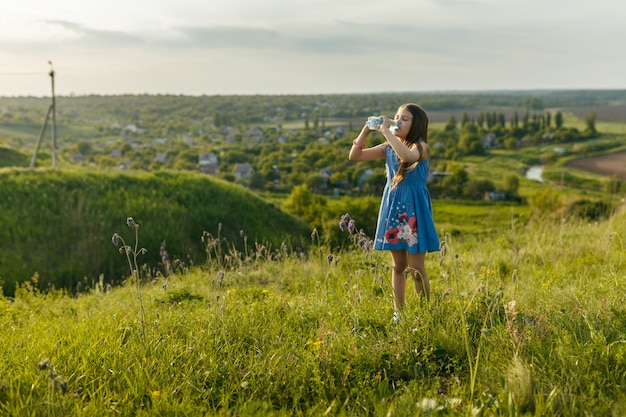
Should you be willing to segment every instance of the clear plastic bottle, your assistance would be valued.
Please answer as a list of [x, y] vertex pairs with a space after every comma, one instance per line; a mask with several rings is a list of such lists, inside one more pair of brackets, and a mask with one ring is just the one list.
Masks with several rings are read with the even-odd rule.
[[[379, 130], [382, 125], [383, 121], [384, 120], [380, 117], [376, 116], [369, 116], [367, 120], [367, 125], [369, 129], [375, 130]], [[394, 130], [398, 129], [399, 126], [397, 124], [394, 120], [390, 120], [390, 130]]]

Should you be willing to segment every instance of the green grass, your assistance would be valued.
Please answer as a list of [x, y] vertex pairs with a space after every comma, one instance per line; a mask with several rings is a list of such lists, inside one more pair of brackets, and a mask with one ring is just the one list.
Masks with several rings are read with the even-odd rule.
[[109, 250], [112, 235], [117, 232], [126, 239], [125, 218], [132, 217], [141, 225], [142, 235], [140, 245], [147, 250], [146, 262], [159, 269], [161, 243], [165, 242], [167, 252], [188, 267], [206, 260], [206, 246], [203, 240], [206, 236], [219, 236], [240, 248], [248, 239], [274, 248], [300, 244], [299, 236], [308, 238], [310, 231], [308, 225], [278, 209], [242, 187], [197, 173], [160, 171], [152, 173], [93, 172], [85, 169], [65, 170], [43, 169], [6, 169], [0, 169], [0, 241], [4, 242], [0, 254], [0, 278], [6, 294], [12, 294], [16, 283], [23, 282], [37, 273], [43, 287], [74, 288], [81, 281], [89, 282], [104, 273], [107, 283], [119, 282], [126, 270], [124, 260]]
[[530, 208], [526, 205], [503, 203], [494, 204], [490, 202], [480, 201], [473, 202], [469, 201], [435, 200], [433, 204], [433, 213], [439, 233], [457, 235], [461, 233], [482, 236], [493, 236], [506, 231], [516, 224], [527, 222], [530, 215]]
[[[144, 329], [135, 283], [105, 291], [96, 281], [89, 292], [73, 298], [58, 291], [43, 294], [26, 282], [12, 299], [0, 298], [0, 342], [5, 347], [0, 355], [0, 408], [4, 415], [86, 416], [99, 415], [345, 416], [352, 415], [539, 415], [546, 416], [621, 415], [626, 409], [626, 335], [625, 295], [620, 289], [626, 279], [626, 216], [620, 214], [607, 221], [592, 224], [571, 222], [511, 222], [510, 227], [488, 238], [471, 235], [446, 236], [446, 252], [429, 254], [427, 261], [433, 292], [429, 303], [409, 293], [403, 322], [393, 326], [388, 253], [367, 254], [354, 247], [331, 255], [325, 246], [314, 245], [308, 254], [283, 251], [270, 256], [250, 246], [227, 260], [217, 257], [186, 272], [143, 282], [140, 288], [146, 315]], [[483, 218], [493, 214], [483, 209]]]
[[[620, 122], [608, 122], [596, 121], [595, 126], [597, 131], [601, 133], [610, 134], [626, 134], [626, 123]], [[587, 126], [585, 120], [578, 117], [571, 113], [567, 112], [563, 114], [563, 118], [564, 126], [568, 127], [572, 127], [577, 129], [582, 132], [582, 131], [586, 130]]]

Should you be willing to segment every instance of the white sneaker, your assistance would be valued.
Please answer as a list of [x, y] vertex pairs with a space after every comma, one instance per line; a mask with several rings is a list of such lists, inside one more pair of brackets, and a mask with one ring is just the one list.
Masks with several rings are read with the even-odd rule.
[[393, 316], [392, 323], [395, 324], [399, 323], [401, 319], [401, 313], [396, 311], [393, 314]]

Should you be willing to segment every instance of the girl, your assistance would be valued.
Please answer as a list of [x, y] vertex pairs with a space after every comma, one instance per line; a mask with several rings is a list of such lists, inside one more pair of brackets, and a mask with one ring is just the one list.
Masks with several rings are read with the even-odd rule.
[[409, 103], [399, 107], [394, 118], [398, 129], [390, 130], [390, 121], [387, 117], [381, 116], [383, 122], [378, 129], [387, 141], [373, 147], [366, 148], [367, 137], [375, 130], [365, 125], [353, 143], [349, 156], [350, 161], [370, 161], [385, 158], [387, 181], [383, 193], [378, 218], [374, 250], [390, 250], [392, 261], [392, 286], [394, 293], [394, 322], [398, 321], [405, 303], [406, 285], [406, 277], [410, 274], [414, 281], [416, 293], [429, 299], [430, 295], [430, 285], [425, 266], [425, 253], [440, 250], [440, 244], [433, 221], [430, 195], [426, 186], [429, 169], [429, 148], [427, 141], [428, 118], [423, 109], [417, 105]]

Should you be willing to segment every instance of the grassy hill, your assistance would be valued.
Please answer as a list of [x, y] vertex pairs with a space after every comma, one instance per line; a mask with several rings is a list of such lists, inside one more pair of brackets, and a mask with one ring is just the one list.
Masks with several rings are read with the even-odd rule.
[[135, 174], [105, 173], [79, 170], [71, 171], [48, 170], [4, 169], [0, 173], [0, 273], [5, 293], [12, 293], [16, 282], [22, 282], [37, 274], [42, 289], [52, 285], [71, 289], [81, 280], [90, 286], [102, 273], [107, 283], [116, 283], [129, 274], [126, 260], [111, 243], [112, 235], [117, 232], [130, 244], [135, 244], [134, 230], [126, 227], [126, 219], [131, 216], [140, 226], [139, 248], [145, 248], [148, 252], [139, 259], [141, 265], [146, 264], [150, 275], [163, 270], [160, 247], [164, 241], [170, 261], [178, 260], [186, 268], [206, 260], [207, 241], [222, 243], [221, 239], [228, 239], [234, 247], [242, 247], [248, 239], [268, 246], [268, 250], [277, 250], [284, 241], [287, 245], [300, 244], [299, 236], [309, 234], [307, 225], [292, 217], [243, 188], [227, 182], [192, 173], [166, 172]]
[[[462, 234], [446, 238], [447, 251], [426, 257], [433, 291], [429, 302], [408, 294], [404, 318], [397, 326], [391, 323], [392, 303], [388, 253], [365, 253], [355, 245], [339, 253], [315, 244], [305, 256], [296, 251], [283, 251], [278, 257], [246, 256], [245, 249], [229, 262], [212, 258], [195, 269], [136, 287], [133, 282], [107, 291], [99, 285], [92, 291], [74, 298], [55, 291], [43, 295], [28, 282], [20, 286], [13, 300], [0, 297], [0, 344], [0, 408], [3, 415], [89, 416], [97, 415], [338, 416], [401, 416], [432, 415], [465, 416], [535, 415], [548, 416], [624, 415], [626, 408], [626, 320], [625, 295], [621, 289], [626, 283], [626, 214], [623, 210], [604, 222], [554, 221], [513, 224], [501, 233], [480, 239]], [[151, 229], [142, 223], [140, 239]]]
[[29, 165], [30, 161], [26, 154], [14, 149], [2, 146], [0, 146], [0, 168], [7, 167], [20, 166], [25, 167]]

